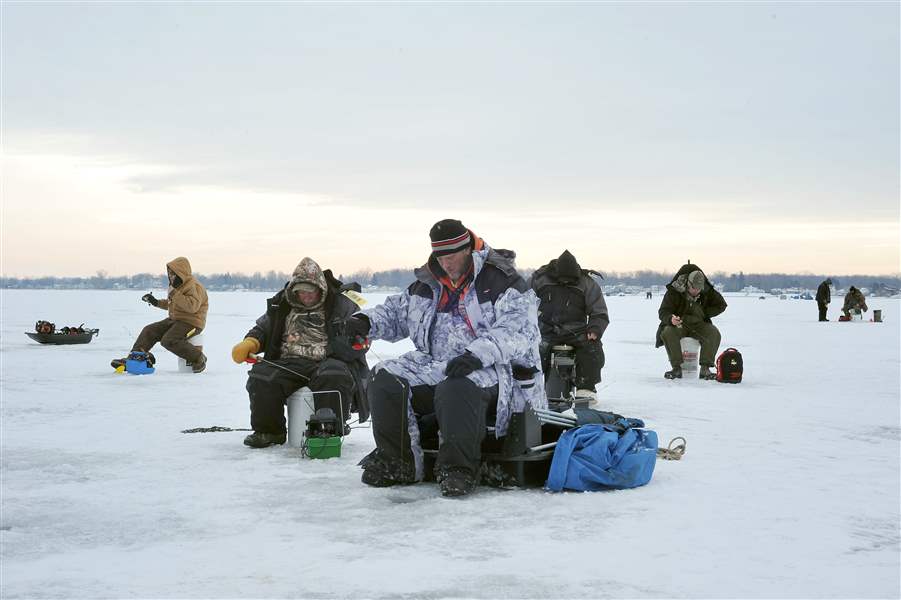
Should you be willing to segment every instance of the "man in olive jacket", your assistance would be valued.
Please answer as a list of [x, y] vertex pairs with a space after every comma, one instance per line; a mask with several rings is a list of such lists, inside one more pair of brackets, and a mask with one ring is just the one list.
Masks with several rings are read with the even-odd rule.
[[[200, 373], [205, 369], [207, 360], [201, 349], [191, 344], [188, 340], [202, 331], [205, 326], [208, 309], [208, 295], [202, 284], [193, 277], [190, 263], [186, 257], [178, 257], [167, 263], [167, 272], [169, 283], [167, 298], [159, 300], [149, 293], [140, 298], [152, 306], [168, 311], [168, 318], [145, 326], [132, 347], [132, 351], [141, 351], [149, 354], [151, 362], [155, 361], [150, 351], [158, 341], [169, 351], [184, 359], [191, 366], [194, 373]], [[111, 360], [112, 367], [117, 368], [125, 364], [126, 358]]]
[[831, 294], [830, 287], [832, 284], [831, 278], [827, 278], [818, 286], [815, 299], [817, 303], [819, 316], [818, 320], [821, 322], [829, 321], [826, 317], [827, 309], [828, 304], [831, 302]]
[[663, 375], [668, 379], [682, 378], [682, 361], [681, 338], [692, 337], [699, 340], [701, 347], [699, 362], [700, 366], [699, 379], [714, 380], [716, 375], [711, 369], [715, 363], [715, 359], [721, 338], [719, 330], [712, 324], [711, 319], [724, 311], [727, 305], [721, 294], [714, 289], [703, 272], [695, 265], [689, 263], [682, 266], [668, 285], [658, 312], [660, 320], [656, 338], [656, 347], [665, 346], [672, 369]]

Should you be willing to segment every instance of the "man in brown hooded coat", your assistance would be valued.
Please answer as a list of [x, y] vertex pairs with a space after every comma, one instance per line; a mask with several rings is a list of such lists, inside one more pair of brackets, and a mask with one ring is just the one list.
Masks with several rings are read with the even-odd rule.
[[[167, 298], [159, 300], [149, 293], [140, 298], [152, 306], [168, 311], [168, 317], [162, 320], [145, 326], [132, 347], [132, 351], [148, 352], [151, 361], [156, 362], [150, 351], [158, 341], [169, 351], [184, 359], [191, 366], [194, 373], [201, 373], [206, 368], [206, 358], [201, 349], [191, 344], [188, 340], [202, 331], [205, 326], [208, 309], [208, 295], [202, 284], [193, 277], [190, 263], [186, 257], [178, 257], [167, 263], [167, 272], [169, 283]], [[111, 365], [115, 368], [125, 365], [126, 358], [111, 360]]]

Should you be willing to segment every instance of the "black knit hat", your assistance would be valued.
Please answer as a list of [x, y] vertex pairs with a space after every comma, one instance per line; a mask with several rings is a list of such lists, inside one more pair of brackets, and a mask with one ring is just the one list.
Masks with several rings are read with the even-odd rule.
[[472, 243], [472, 237], [468, 229], [459, 220], [449, 219], [445, 219], [436, 223], [431, 229], [429, 233], [433, 255], [440, 256], [451, 254], [471, 247]]

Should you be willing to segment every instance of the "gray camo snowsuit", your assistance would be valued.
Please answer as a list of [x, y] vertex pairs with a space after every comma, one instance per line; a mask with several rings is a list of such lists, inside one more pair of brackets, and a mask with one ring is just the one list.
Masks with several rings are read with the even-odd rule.
[[[487, 248], [473, 252], [473, 281], [462, 302], [463, 310], [458, 313], [438, 312], [437, 307], [441, 292], [441, 285], [426, 265], [415, 270], [416, 281], [402, 293], [388, 297], [383, 304], [364, 312], [371, 322], [370, 338], [394, 342], [407, 338], [413, 341], [415, 349], [395, 359], [383, 361], [375, 366], [374, 371], [385, 370], [408, 381], [411, 386], [436, 385], [446, 379], [445, 368], [449, 360], [467, 351], [479, 358], [484, 367], [467, 375], [468, 379], [481, 388], [499, 387], [495, 428], [497, 438], [505, 434], [512, 414], [524, 410], [526, 404], [539, 409], [547, 406], [539, 352], [538, 299], [514, 269], [512, 252]], [[422, 452], [416, 420], [408, 401], [408, 427], [418, 480], [423, 476]], [[539, 369], [527, 379], [516, 379], [513, 375], [513, 366]]]

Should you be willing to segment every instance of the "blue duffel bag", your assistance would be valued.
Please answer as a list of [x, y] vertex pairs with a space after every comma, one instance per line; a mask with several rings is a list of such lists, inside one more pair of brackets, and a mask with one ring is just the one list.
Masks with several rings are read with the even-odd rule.
[[658, 441], [656, 431], [634, 428], [635, 419], [622, 419], [613, 424], [586, 424], [564, 432], [559, 439], [553, 457], [545, 488], [551, 491], [571, 490], [576, 491], [590, 491], [633, 488], [647, 484], [652, 477], [656, 460]]

